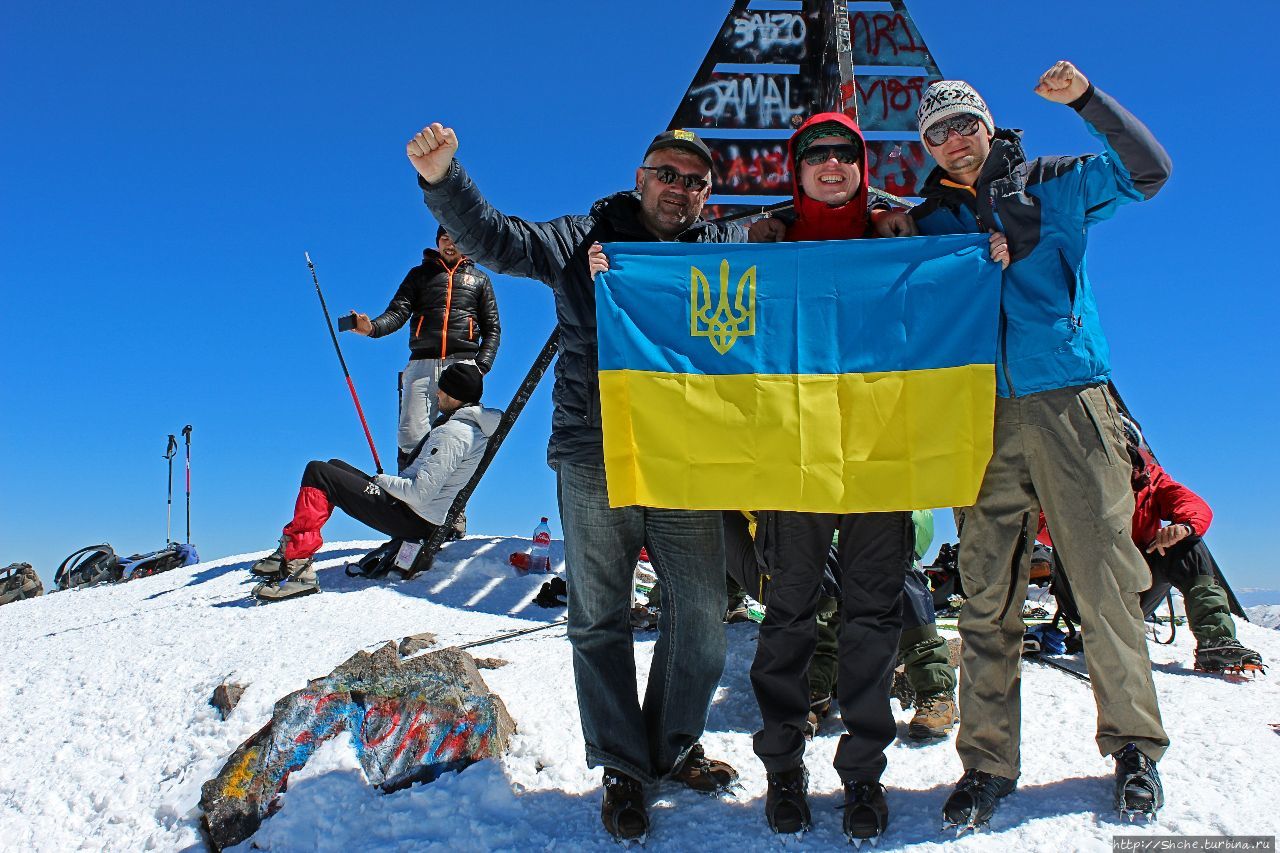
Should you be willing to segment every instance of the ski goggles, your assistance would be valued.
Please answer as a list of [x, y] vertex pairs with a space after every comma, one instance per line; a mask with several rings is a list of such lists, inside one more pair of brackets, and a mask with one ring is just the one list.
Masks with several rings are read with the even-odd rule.
[[709, 186], [709, 181], [702, 176], [690, 174], [683, 174], [668, 166], [641, 166], [641, 170], [652, 171], [657, 179], [664, 184], [673, 184], [680, 180], [686, 190], [693, 190], [700, 191]]
[[981, 123], [981, 119], [971, 114], [961, 114], [935, 122], [923, 134], [924, 138], [930, 145], [939, 146], [943, 144], [953, 131], [963, 137], [971, 136], [976, 133]]
[[812, 166], [819, 165], [834, 157], [840, 164], [858, 164], [861, 160], [862, 148], [851, 143], [838, 143], [836, 144], [819, 144], [808, 146], [799, 158], [805, 163]]

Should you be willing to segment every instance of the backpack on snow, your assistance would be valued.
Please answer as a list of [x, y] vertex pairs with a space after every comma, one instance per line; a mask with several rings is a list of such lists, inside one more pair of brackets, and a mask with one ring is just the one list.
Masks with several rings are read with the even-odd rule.
[[193, 545], [174, 542], [160, 550], [144, 554], [134, 554], [127, 558], [120, 558], [121, 580], [127, 581], [162, 573], [178, 567], [199, 563], [199, 557]]
[[70, 555], [64, 560], [55, 573], [54, 582], [58, 590], [67, 590], [93, 586], [119, 580], [121, 576], [120, 561], [109, 544], [99, 544], [80, 549]]
[[[425, 546], [426, 540], [402, 539], [395, 537], [367, 554], [355, 563], [347, 563], [344, 569], [346, 575], [350, 577], [381, 578], [393, 571], [399, 573], [403, 579], [408, 579], [432, 567], [434, 555], [429, 555]], [[418, 546], [418, 550], [414, 553], [407, 569], [397, 563], [401, 550], [406, 544]]]
[[0, 570], [0, 605], [29, 598], [41, 596], [44, 591], [42, 582], [30, 563], [13, 563]]

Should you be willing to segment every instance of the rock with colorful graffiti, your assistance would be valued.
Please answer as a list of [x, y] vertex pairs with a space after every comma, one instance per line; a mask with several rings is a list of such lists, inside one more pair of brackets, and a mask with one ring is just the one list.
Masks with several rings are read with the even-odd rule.
[[459, 771], [477, 761], [503, 754], [516, 727], [500, 698], [488, 690], [470, 654], [453, 647], [401, 661], [393, 641], [371, 654], [360, 651], [328, 675], [277, 701], [272, 720], [243, 744], [231, 756], [217, 776], [203, 785], [200, 804], [204, 814], [203, 824], [212, 848], [220, 850], [249, 838], [280, 805], [278, 795], [285, 791], [290, 773], [302, 767], [321, 744], [343, 732], [349, 732], [367, 781], [387, 792], [434, 779], [447, 771]]

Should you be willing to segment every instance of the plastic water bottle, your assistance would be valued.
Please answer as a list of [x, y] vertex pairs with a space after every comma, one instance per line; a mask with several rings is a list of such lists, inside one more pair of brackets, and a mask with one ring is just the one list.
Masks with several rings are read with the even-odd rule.
[[533, 534], [533, 542], [529, 562], [529, 571], [547, 573], [551, 572], [550, 559], [550, 552], [551, 534], [547, 517], [542, 517]]

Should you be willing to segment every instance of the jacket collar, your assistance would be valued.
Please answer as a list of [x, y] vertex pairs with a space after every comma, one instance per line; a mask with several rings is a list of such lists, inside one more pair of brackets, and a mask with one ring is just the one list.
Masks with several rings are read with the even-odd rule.
[[[1025, 153], [1021, 143], [1022, 131], [1017, 129], [1006, 129], [1002, 128], [997, 130], [992, 142], [991, 149], [981, 169], [977, 183], [979, 187], [987, 186], [992, 182], [1008, 175], [1025, 161]], [[949, 187], [941, 182], [947, 178], [947, 173], [939, 166], [934, 167], [921, 189], [920, 195], [925, 198], [940, 198], [955, 197], [972, 199], [972, 194], [955, 187]]]
[[[607, 223], [619, 240], [633, 240], [637, 242], [653, 242], [658, 239], [642, 223], [640, 218], [641, 206], [638, 190], [618, 192], [597, 200], [592, 206], [591, 215], [598, 220]], [[708, 223], [700, 217], [693, 224], [675, 237], [674, 241], [689, 242], [696, 242], [698, 238], [708, 227]]]

